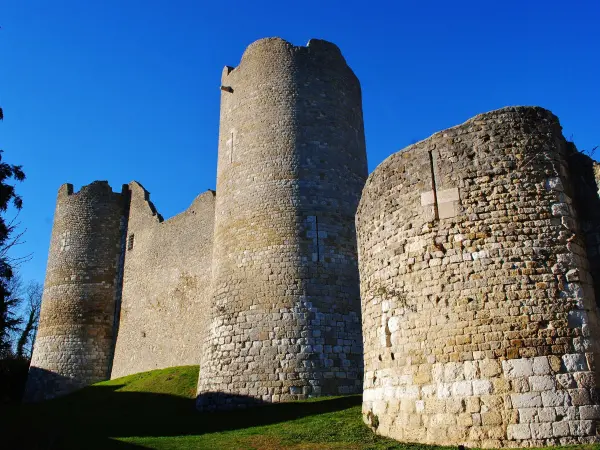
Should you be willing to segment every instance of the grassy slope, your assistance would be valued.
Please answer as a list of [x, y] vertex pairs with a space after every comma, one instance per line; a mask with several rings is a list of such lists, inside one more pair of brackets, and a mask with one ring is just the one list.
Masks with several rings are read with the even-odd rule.
[[[273, 450], [282, 448], [301, 449], [433, 449], [441, 447], [402, 444], [375, 435], [362, 423], [360, 409], [360, 396], [328, 398], [268, 406], [247, 411], [210, 414], [197, 414], [194, 409], [194, 399], [198, 370], [198, 366], [185, 366], [142, 373], [94, 385], [66, 397], [35, 405], [26, 405], [9, 413], [8, 421], [2, 420], [13, 440], [11, 448], [44, 449], [74, 448], [129, 449], [151, 448], [158, 449], [252, 449]], [[600, 446], [588, 446], [589, 449], [600, 450]]]

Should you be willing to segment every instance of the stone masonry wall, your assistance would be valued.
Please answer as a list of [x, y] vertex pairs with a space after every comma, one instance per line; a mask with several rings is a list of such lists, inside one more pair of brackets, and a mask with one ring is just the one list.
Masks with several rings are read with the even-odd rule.
[[568, 148], [555, 115], [538, 107], [510, 107], [477, 116], [462, 125], [443, 131], [388, 158], [369, 176], [357, 214], [365, 368], [363, 407], [364, 419], [377, 433], [405, 441], [491, 447], [535, 446], [598, 441], [597, 426], [600, 415], [598, 383], [598, 318], [583, 236], [579, 228], [568, 166]]
[[579, 214], [579, 218], [587, 252], [592, 277], [594, 281], [594, 289], [596, 297], [596, 303], [600, 308], [600, 164], [596, 163], [588, 156], [577, 151], [573, 144], [569, 142], [569, 164], [574, 192], [574, 198]]
[[199, 195], [187, 210], [164, 222], [149, 200], [149, 195], [139, 183], [133, 182], [129, 185], [131, 201], [126, 242], [122, 299], [118, 332], [111, 378], [154, 369], [182, 365], [199, 364], [204, 329], [209, 320], [208, 315], [211, 268], [215, 194], [211, 190]]
[[40, 319], [25, 395], [25, 400], [38, 400], [58, 396], [92, 383], [108, 378], [112, 353], [115, 304], [121, 236], [125, 225], [124, 209], [126, 196], [113, 192], [106, 181], [98, 181], [84, 187], [77, 193], [73, 193], [73, 185], [65, 184], [59, 189], [50, 246]]
[[200, 370], [197, 405], [200, 410], [225, 409], [261, 401], [278, 402], [325, 394], [360, 393], [362, 373], [362, 350], [354, 215], [367, 173], [360, 85], [336, 45], [312, 39], [306, 47], [296, 47], [281, 39], [262, 39], [249, 46], [237, 68], [225, 67], [222, 78], [221, 111], [213, 267], [213, 303], [212, 318]]

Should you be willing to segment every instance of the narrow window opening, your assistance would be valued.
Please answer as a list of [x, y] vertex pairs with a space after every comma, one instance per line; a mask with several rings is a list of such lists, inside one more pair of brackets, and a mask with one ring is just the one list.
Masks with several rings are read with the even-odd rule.
[[386, 347], [391, 347], [391, 332], [389, 328], [389, 319], [387, 319], [385, 323], [385, 330], [384, 328], [385, 335]]
[[129, 235], [128, 239], [127, 250], [132, 250], [134, 245], [134, 235], [133, 233]]
[[435, 167], [433, 151], [430, 150], [428, 153], [429, 155], [431, 178], [433, 196], [434, 216], [435, 220], [439, 220], [439, 215], [437, 195], [437, 190], [435, 174]]

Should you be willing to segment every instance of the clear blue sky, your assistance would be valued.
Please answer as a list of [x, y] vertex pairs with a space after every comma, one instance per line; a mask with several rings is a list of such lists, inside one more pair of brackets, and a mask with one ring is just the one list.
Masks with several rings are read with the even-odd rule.
[[0, 102], [6, 117], [0, 125], [0, 145], [8, 162], [22, 164], [28, 180], [17, 187], [25, 203], [20, 219], [27, 231], [25, 244], [18, 250], [22, 254], [32, 252], [34, 258], [20, 269], [25, 279], [43, 281], [57, 189], [64, 182], [74, 183], [75, 189], [96, 179], [108, 180], [115, 190], [135, 178], [146, 187], [160, 212], [167, 218], [187, 208], [197, 194], [215, 185], [221, 71], [224, 65], [237, 65], [246, 46], [261, 37], [280, 36], [297, 45], [305, 45], [311, 37], [336, 42], [362, 83], [369, 170], [392, 153], [435, 132], [460, 123], [474, 115], [508, 105], [540, 105], [559, 115], [565, 134], [584, 150], [600, 144], [600, 2], [596, 1], [418, 1], [258, 1], [228, 2], [126, 0], [79, 1], [5, 0], [0, 7]]

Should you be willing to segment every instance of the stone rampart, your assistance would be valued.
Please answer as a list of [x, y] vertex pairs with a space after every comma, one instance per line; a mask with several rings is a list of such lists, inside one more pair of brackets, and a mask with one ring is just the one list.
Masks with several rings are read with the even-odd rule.
[[149, 199], [149, 195], [139, 183], [133, 181], [129, 186], [131, 197], [126, 243], [124, 251], [124, 268], [122, 297], [112, 374], [112, 378], [154, 369], [182, 365], [199, 364], [203, 331], [208, 321], [215, 194], [211, 191], [199, 195], [188, 209], [164, 222]]
[[596, 441], [600, 409], [598, 385], [598, 317], [583, 235], [575, 206], [572, 173], [569, 169], [569, 146], [564, 140], [557, 118], [539, 107], [511, 107], [480, 115], [461, 125], [436, 134], [389, 157], [369, 176], [357, 214], [365, 366], [363, 418], [376, 432], [402, 441], [492, 447], [535, 446]]

